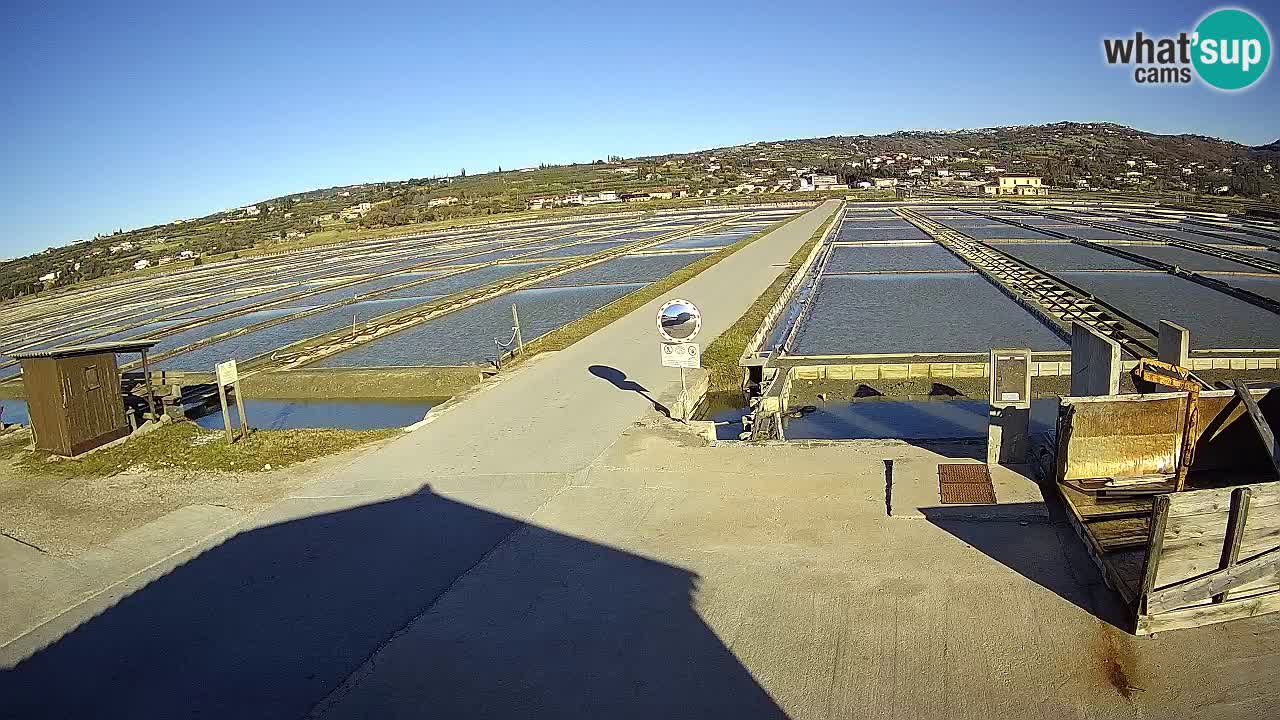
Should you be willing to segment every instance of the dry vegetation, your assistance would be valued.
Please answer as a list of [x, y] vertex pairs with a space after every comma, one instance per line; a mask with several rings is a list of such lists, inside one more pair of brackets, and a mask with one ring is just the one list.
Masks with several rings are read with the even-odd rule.
[[59, 458], [42, 451], [21, 450], [13, 459], [17, 469], [29, 473], [67, 477], [104, 477], [128, 470], [254, 472], [285, 467], [295, 463], [344, 451], [363, 444], [389, 438], [398, 433], [400, 429], [363, 431], [328, 429], [254, 430], [247, 438], [228, 445], [223, 432], [206, 430], [189, 421], [170, 424], [121, 444], [74, 458]]

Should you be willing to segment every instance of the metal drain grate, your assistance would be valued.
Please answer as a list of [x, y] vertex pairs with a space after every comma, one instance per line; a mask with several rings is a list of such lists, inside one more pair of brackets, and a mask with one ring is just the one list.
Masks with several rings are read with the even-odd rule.
[[938, 469], [940, 495], [942, 504], [995, 504], [996, 499], [988, 467], [984, 464], [963, 463], [961, 464], [939, 464]]

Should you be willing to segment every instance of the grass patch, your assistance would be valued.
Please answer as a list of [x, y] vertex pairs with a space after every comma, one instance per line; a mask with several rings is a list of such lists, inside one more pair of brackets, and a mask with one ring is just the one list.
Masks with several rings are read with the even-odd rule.
[[525, 344], [525, 358], [530, 357], [538, 353], [565, 349], [576, 342], [674, 289], [729, 256], [793, 220], [798, 219], [799, 215], [777, 222], [765, 229], [698, 260], [664, 278], [595, 310], [580, 318]]
[[739, 361], [746, 345], [762, 324], [765, 316], [777, 301], [795, 273], [813, 248], [821, 239], [838, 214], [836, 213], [826, 220], [802, 246], [793, 254], [786, 268], [735, 323], [707, 347], [703, 354], [703, 364], [710, 374], [710, 392], [730, 391], [739, 389], [743, 376]]
[[344, 451], [360, 445], [392, 437], [401, 432], [398, 428], [381, 430], [303, 429], [281, 430], [255, 430], [245, 439], [228, 446], [223, 432], [206, 430], [191, 422], [175, 422], [121, 444], [77, 458], [56, 458], [43, 451], [25, 452], [16, 461], [17, 467], [28, 472], [69, 477], [100, 477], [112, 475], [131, 468], [157, 470], [251, 472], [277, 469], [302, 461]]

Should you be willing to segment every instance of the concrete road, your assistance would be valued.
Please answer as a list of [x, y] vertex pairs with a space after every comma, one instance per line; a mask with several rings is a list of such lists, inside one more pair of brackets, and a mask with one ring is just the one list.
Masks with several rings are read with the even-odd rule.
[[[317, 481], [261, 516], [247, 519], [88, 599], [0, 651], [0, 660], [27, 659], [0, 677], [0, 717], [315, 717], [568, 718], [635, 717], [1174, 718], [1271, 716], [1279, 703], [1272, 678], [1280, 667], [1280, 623], [1275, 616], [1139, 639], [1118, 631], [1116, 602], [1059, 516], [1044, 511], [1033, 486], [1001, 479], [1002, 507], [971, 518], [931, 506], [928, 487], [938, 462], [972, 459], [982, 448], [878, 442], [711, 447], [659, 418], [647, 397], [670, 396], [678, 375], [659, 367], [653, 325], [656, 302], [569, 349], [523, 367], [379, 452]], [[743, 250], [674, 292], [703, 306], [708, 340], [740, 315], [832, 207], [827, 206]], [[109, 553], [123, 566], [151, 547], [176, 535], [153, 527]], [[885, 460], [893, 460], [895, 484], [886, 496]]]

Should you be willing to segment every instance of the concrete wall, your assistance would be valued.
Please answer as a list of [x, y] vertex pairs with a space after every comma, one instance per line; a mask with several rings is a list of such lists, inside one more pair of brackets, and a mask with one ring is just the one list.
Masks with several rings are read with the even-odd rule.
[[1079, 323], [1072, 323], [1071, 375], [1071, 395], [1077, 397], [1107, 395], [1118, 394], [1121, 365], [1120, 356], [1120, 345], [1089, 327]]
[[1189, 331], [1181, 326], [1165, 320], [1160, 320], [1158, 343], [1158, 360], [1183, 367], [1189, 367]]

